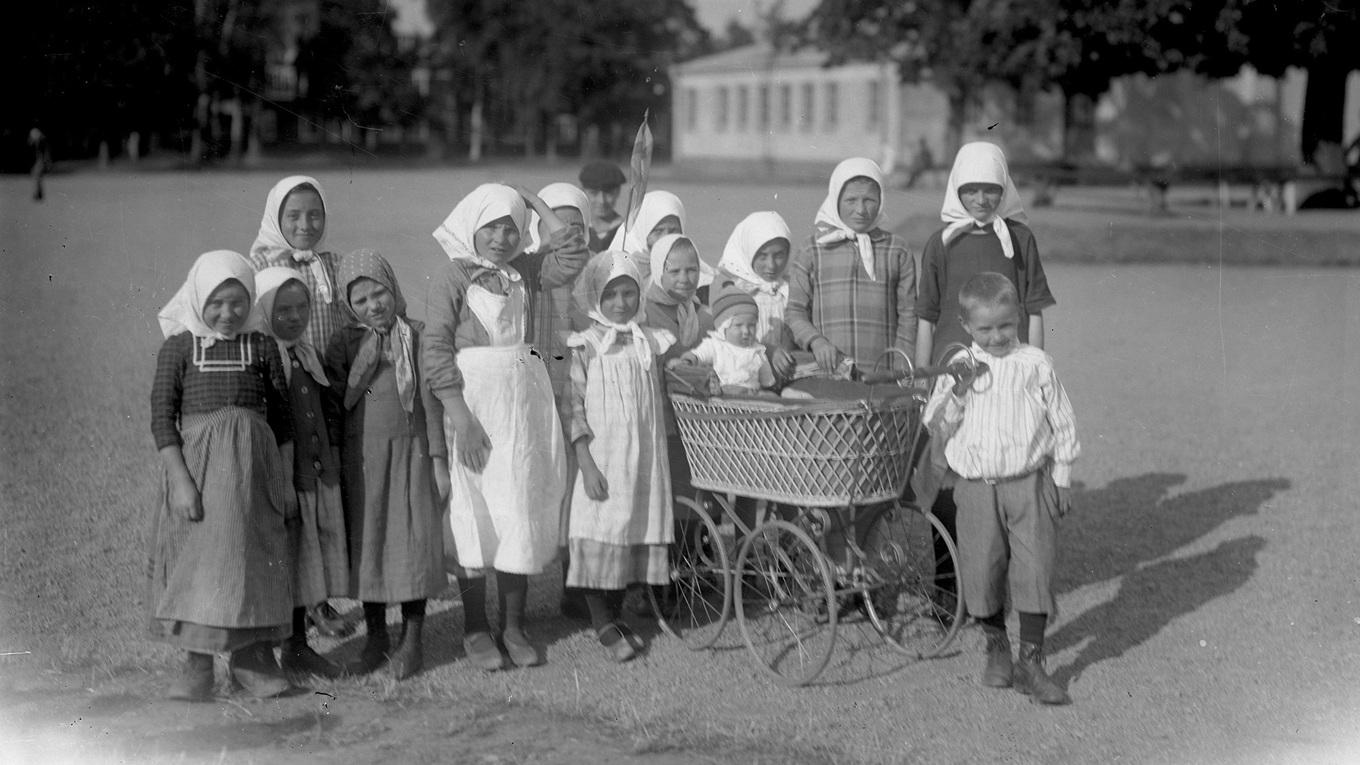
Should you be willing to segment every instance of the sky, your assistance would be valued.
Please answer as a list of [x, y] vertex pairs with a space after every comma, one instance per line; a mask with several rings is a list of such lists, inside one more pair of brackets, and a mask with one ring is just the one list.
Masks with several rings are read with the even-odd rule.
[[[714, 33], [720, 33], [730, 18], [736, 17], [747, 27], [753, 26], [760, 10], [772, 4], [774, 0], [689, 0], [695, 8], [699, 22]], [[425, 0], [387, 0], [398, 13], [393, 29], [399, 34], [421, 34], [429, 31], [429, 23], [424, 13]], [[817, 0], [784, 0], [784, 16], [791, 18], [805, 14], [816, 5]]]

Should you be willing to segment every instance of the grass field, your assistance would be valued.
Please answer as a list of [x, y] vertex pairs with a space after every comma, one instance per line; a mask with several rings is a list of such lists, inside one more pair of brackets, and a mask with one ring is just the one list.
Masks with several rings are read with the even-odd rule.
[[[751, 666], [733, 630], [712, 653], [694, 654], [661, 636], [638, 663], [610, 666], [587, 634], [552, 615], [556, 593], [549, 577], [534, 581], [538, 636], [549, 642], [549, 664], [539, 669], [482, 676], [459, 659], [456, 603], [440, 601], [427, 642], [429, 670], [400, 687], [373, 678], [318, 688], [336, 697], [182, 707], [155, 700], [174, 654], [143, 639], [143, 520], [157, 476], [146, 401], [159, 335], [154, 317], [200, 251], [249, 247], [273, 174], [66, 175], [53, 180], [46, 204], [31, 204], [24, 178], [0, 179], [0, 301], [6, 316], [0, 335], [0, 655], [0, 700], [0, 761], [87, 760], [437, 760], [505, 752], [505, 761], [785, 762], [1353, 762], [1360, 758], [1360, 507], [1360, 271], [1317, 264], [1355, 262], [1360, 217], [1333, 213], [1285, 218], [1211, 209], [1184, 198], [1167, 219], [1147, 219], [1126, 191], [1095, 191], [1031, 216], [1060, 305], [1047, 316], [1049, 342], [1076, 408], [1083, 444], [1076, 512], [1062, 526], [1058, 619], [1051, 630], [1049, 667], [1070, 684], [1073, 707], [1034, 708], [1016, 694], [977, 687], [980, 637], [965, 630], [957, 655], [911, 664], [854, 639], [816, 686], [796, 691], [773, 687]], [[461, 194], [481, 180], [510, 176], [533, 187], [556, 177], [546, 169], [318, 173], [331, 201], [330, 248], [376, 246], [393, 260], [415, 316], [424, 315], [425, 278], [443, 258], [429, 234]], [[731, 226], [750, 209], [774, 208], [806, 226], [824, 189], [664, 183], [685, 198], [701, 250], [716, 256]], [[890, 197], [890, 211], [917, 247], [932, 228], [933, 191]], [[348, 656], [358, 649], [353, 641], [328, 647]]]

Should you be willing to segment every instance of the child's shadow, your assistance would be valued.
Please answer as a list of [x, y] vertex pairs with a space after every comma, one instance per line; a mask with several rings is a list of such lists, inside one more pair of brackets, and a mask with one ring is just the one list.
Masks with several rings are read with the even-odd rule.
[[1229, 483], [1212, 488], [1168, 496], [1171, 489], [1187, 480], [1184, 474], [1152, 473], [1137, 477], [1116, 479], [1099, 490], [1080, 488], [1074, 493], [1074, 510], [1060, 525], [1057, 592], [1061, 593], [1130, 573], [1141, 563], [1159, 559], [1204, 536], [1234, 516], [1254, 514], [1277, 493], [1290, 489], [1291, 483], [1282, 477]]
[[1175, 618], [1194, 611], [1214, 599], [1232, 592], [1250, 580], [1257, 567], [1256, 555], [1267, 545], [1262, 537], [1251, 535], [1222, 543], [1212, 551], [1184, 558], [1172, 558], [1136, 570], [1126, 575], [1116, 596], [1111, 600], [1086, 612], [1051, 635], [1047, 641], [1051, 654], [1089, 639], [1072, 663], [1055, 669], [1054, 678], [1064, 686], [1079, 678], [1086, 668], [1103, 661], [1119, 657], [1153, 637]]

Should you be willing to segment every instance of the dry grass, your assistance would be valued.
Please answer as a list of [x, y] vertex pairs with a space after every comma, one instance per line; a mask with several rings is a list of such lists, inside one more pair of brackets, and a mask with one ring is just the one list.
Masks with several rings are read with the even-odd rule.
[[[1357, 753], [1360, 671], [1355, 650], [1355, 455], [1360, 452], [1360, 357], [1350, 351], [1360, 333], [1360, 274], [1352, 270], [1066, 263], [1060, 253], [1097, 253], [1099, 241], [1201, 264], [1215, 261], [1216, 222], [1142, 220], [1135, 206], [1115, 212], [1073, 207], [1033, 215], [1060, 307], [1050, 315], [1051, 345], [1078, 412], [1085, 446], [1077, 513], [1065, 524], [1058, 618], [1052, 629], [1052, 667], [1072, 686], [1073, 708], [1035, 709], [1013, 693], [984, 691], [975, 685], [977, 637], [966, 631], [959, 655], [908, 665], [883, 651], [841, 649], [822, 683], [797, 691], [773, 687], [751, 666], [733, 630], [715, 650], [697, 655], [660, 636], [637, 663], [613, 666], [588, 634], [552, 616], [557, 590], [549, 577], [534, 580], [535, 633], [548, 642], [549, 664], [534, 670], [482, 675], [460, 660], [456, 612], [442, 603], [429, 622], [430, 671], [403, 685], [372, 678], [324, 687], [342, 724], [324, 728], [312, 699], [295, 700], [286, 720], [258, 730], [283, 741], [325, 741], [326, 752], [380, 744], [398, 730], [439, 739], [494, 739], [502, 720], [596, 720], [637, 756], [744, 761], [864, 762], [968, 761], [1340, 762]], [[43, 207], [28, 206], [20, 179], [0, 179], [3, 330], [0, 413], [0, 651], [33, 651], [0, 659], [0, 691], [23, 692], [20, 668], [39, 675], [53, 668], [100, 693], [153, 691], [174, 655], [143, 638], [143, 520], [157, 476], [145, 412], [157, 336], [153, 317], [199, 251], [249, 245], [271, 175], [168, 175], [60, 177]], [[428, 233], [480, 172], [321, 174], [334, 205], [331, 243], [343, 249], [375, 242], [393, 258], [416, 315], [422, 314], [423, 275], [441, 262]], [[1246, 219], [1234, 211], [1224, 230], [1280, 261], [1331, 262], [1351, 256], [1352, 218]], [[690, 203], [702, 250], [713, 254], [743, 211], [770, 206], [802, 221], [822, 195], [814, 186], [772, 192], [734, 185], [705, 189], [673, 185]], [[923, 221], [933, 203], [926, 193], [904, 197], [904, 212]], [[267, 715], [267, 708], [244, 704], [232, 724]], [[358, 649], [351, 643], [321, 646], [345, 657]], [[377, 723], [346, 714], [352, 700]], [[229, 747], [233, 762], [260, 755]], [[537, 170], [520, 175], [532, 184], [549, 176]]]

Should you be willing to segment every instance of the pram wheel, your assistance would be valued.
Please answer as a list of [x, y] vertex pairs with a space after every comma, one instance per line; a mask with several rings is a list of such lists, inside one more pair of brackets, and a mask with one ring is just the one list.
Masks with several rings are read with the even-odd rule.
[[736, 606], [739, 627], [748, 648], [765, 670], [780, 682], [795, 686], [807, 684], [819, 675], [829, 662], [836, 638], [837, 610], [832, 579], [825, 557], [807, 533], [787, 521], [773, 520], [758, 526], [743, 544], [736, 564], [740, 583]]
[[664, 603], [658, 601], [655, 588], [647, 588], [661, 629], [667, 634], [683, 641], [690, 650], [701, 650], [713, 646], [722, 632], [731, 612], [730, 560], [717, 527], [709, 513], [691, 497], [676, 497], [676, 503], [688, 509], [696, 519], [681, 524], [686, 533], [679, 533], [670, 550], [670, 559], [673, 596]]
[[866, 529], [862, 543], [865, 585], [868, 592], [864, 605], [871, 622], [887, 642], [901, 652], [921, 658], [936, 657], [952, 642], [962, 621], [964, 604], [959, 594], [956, 547], [942, 523], [935, 516], [910, 506], [894, 504], [883, 508]]

